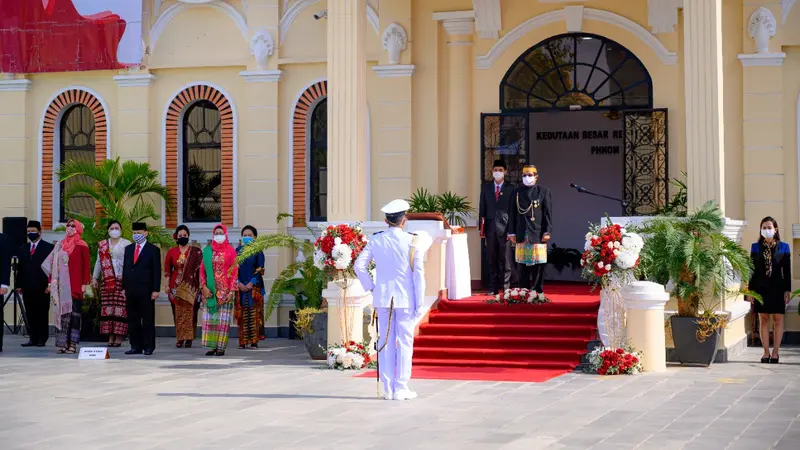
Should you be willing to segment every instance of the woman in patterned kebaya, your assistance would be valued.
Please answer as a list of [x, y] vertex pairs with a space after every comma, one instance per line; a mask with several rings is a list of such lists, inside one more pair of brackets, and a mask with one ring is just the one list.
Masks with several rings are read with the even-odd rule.
[[188, 227], [181, 225], [178, 226], [174, 235], [177, 245], [167, 252], [164, 265], [165, 277], [169, 279], [167, 292], [172, 309], [176, 333], [176, 348], [191, 348], [196, 334], [197, 320], [203, 261], [202, 249], [191, 245], [189, 241], [190, 233]]
[[100, 294], [101, 314], [100, 333], [108, 336], [108, 347], [120, 347], [127, 335], [128, 327], [126, 300], [122, 284], [122, 272], [124, 260], [125, 248], [132, 243], [121, 237], [121, 224], [113, 219], [108, 226], [108, 233], [109, 239], [103, 240], [98, 243], [98, 255], [94, 269], [92, 285], [96, 292]]
[[[235, 303], [235, 316], [237, 321], [238, 331], [239, 348], [243, 349], [247, 347], [258, 348], [258, 342], [263, 332], [264, 294], [264, 282], [263, 277], [265, 262], [265, 255], [261, 252], [243, 261], [239, 266], [238, 289], [237, 299]], [[247, 225], [242, 230], [242, 246], [236, 249], [238, 254], [257, 237], [257, 231], [252, 225]]]
[[225, 225], [220, 224], [214, 227], [212, 243], [203, 250], [203, 269], [200, 274], [203, 294], [205, 301], [205, 309], [203, 314], [202, 341], [203, 346], [211, 349], [205, 354], [209, 356], [224, 356], [228, 343], [229, 333], [234, 305], [234, 297], [237, 290], [238, 278], [238, 267], [236, 263], [237, 253], [228, 241], [228, 231]]

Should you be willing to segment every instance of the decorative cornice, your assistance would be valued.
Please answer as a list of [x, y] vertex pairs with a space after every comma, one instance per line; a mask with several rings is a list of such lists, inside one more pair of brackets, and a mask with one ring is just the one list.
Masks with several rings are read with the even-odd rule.
[[280, 81], [283, 71], [281, 70], [266, 70], [262, 71], [243, 71], [238, 74], [243, 77], [244, 81], [248, 83], [253, 83], [276, 82]]
[[433, 20], [441, 22], [447, 34], [451, 36], [468, 35], [474, 34], [475, 28], [475, 18], [474, 11], [471, 10], [467, 11], [439, 12], [432, 14]]
[[739, 54], [738, 57], [744, 67], [768, 67], [781, 66], [786, 57], [786, 53], [755, 53], [751, 54]]
[[19, 91], [29, 91], [32, 81], [27, 79], [0, 79], [0, 92]]
[[409, 77], [411, 76], [415, 70], [415, 65], [377, 65], [372, 67], [372, 69], [376, 74], [377, 78]]
[[152, 74], [130, 74], [128, 75], [120, 75], [112, 77], [119, 87], [147, 87], [151, 86], [156, 78], [156, 76]]
[[489, 39], [495, 39], [499, 37], [499, 32], [502, 28], [501, 21], [501, 13], [500, 0], [473, 0], [473, 4], [476, 27], [479, 37]]
[[[607, 11], [589, 8], [583, 8], [583, 20], [594, 20], [617, 26], [631, 33], [652, 49], [664, 65], [676, 65], [678, 61], [677, 53], [669, 51], [657, 37], [637, 23], [615, 13]], [[490, 69], [496, 60], [515, 42], [530, 32], [548, 24], [566, 20], [566, 11], [562, 9], [548, 12], [527, 20], [510, 31], [497, 41], [487, 53], [478, 57], [475, 64], [478, 69]]]

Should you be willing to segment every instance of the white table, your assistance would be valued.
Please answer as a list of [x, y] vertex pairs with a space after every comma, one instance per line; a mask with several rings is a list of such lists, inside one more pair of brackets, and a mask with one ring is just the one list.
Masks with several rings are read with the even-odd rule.
[[471, 277], [467, 236], [466, 232], [461, 234], [453, 234], [447, 242], [446, 259], [445, 267], [446, 277], [445, 282], [449, 299], [454, 300], [466, 298], [472, 296], [471, 287]]

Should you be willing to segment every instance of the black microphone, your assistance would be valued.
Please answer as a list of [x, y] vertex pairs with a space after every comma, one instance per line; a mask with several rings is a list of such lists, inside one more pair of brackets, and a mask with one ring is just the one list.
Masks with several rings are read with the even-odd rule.
[[587, 191], [586, 190], [584, 187], [577, 185], [574, 183], [570, 183], [570, 187], [575, 188], [579, 193], [583, 193]]

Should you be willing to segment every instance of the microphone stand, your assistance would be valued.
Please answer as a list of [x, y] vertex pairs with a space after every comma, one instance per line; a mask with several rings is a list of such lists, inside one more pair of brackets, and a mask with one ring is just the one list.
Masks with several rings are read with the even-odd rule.
[[577, 185], [573, 183], [569, 183], [571, 187], [577, 190], [577, 192], [601, 198], [603, 198], [617, 202], [624, 208], [627, 208], [628, 202], [622, 199], [592, 192], [581, 186]]

